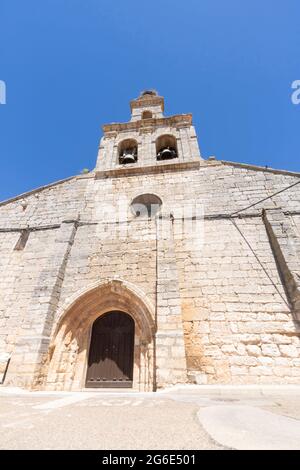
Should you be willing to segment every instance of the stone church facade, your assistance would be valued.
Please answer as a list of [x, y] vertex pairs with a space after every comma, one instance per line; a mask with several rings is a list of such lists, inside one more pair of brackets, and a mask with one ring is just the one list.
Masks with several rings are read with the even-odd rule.
[[150, 391], [180, 383], [219, 384], [300, 384], [300, 174], [201, 157], [191, 114], [164, 117], [164, 99], [152, 91], [147, 91], [131, 102], [131, 118], [129, 122], [104, 125], [95, 170], [23, 194], [0, 204], [0, 272], [0, 378], [3, 385], [46, 390], [80, 390], [86, 387], [132, 387], [137, 390]]

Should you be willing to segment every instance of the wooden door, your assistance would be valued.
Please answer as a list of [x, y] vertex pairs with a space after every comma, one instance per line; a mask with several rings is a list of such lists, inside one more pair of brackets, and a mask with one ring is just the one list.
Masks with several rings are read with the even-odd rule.
[[86, 385], [88, 387], [132, 387], [133, 373], [134, 345], [134, 321], [128, 314], [118, 311], [114, 311], [103, 315], [96, 320], [93, 325], [88, 362]]

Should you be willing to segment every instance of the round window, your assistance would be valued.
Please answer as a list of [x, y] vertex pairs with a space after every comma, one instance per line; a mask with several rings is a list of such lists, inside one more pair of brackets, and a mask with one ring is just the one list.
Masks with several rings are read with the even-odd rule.
[[131, 209], [135, 217], [148, 218], [154, 217], [159, 211], [162, 205], [161, 199], [157, 196], [153, 194], [143, 194], [138, 196], [132, 201], [131, 205]]

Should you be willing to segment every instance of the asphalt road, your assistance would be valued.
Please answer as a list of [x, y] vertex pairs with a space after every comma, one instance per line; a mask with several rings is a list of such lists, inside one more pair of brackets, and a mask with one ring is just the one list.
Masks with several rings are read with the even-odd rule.
[[287, 387], [283, 389], [269, 389], [265, 391], [254, 389], [232, 389], [224, 387], [190, 387], [155, 393], [114, 392], [104, 391], [52, 393], [42, 392], [27, 392], [14, 389], [0, 388], [0, 449], [127, 449], [161, 449], [165, 450], [180, 449], [236, 449], [283, 448], [300, 449], [300, 387]]

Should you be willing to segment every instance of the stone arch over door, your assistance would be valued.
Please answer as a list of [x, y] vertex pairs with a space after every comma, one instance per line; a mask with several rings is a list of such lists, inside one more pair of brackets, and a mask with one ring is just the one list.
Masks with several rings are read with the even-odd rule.
[[121, 280], [111, 280], [91, 286], [72, 298], [69, 303], [59, 311], [59, 319], [54, 330], [49, 351], [47, 376], [45, 382], [45, 388], [49, 390], [79, 390], [85, 387], [85, 383], [92, 326], [95, 320], [108, 312], [116, 310], [124, 312], [131, 316], [135, 324], [134, 355], [133, 388], [142, 391], [149, 391], [153, 390], [155, 380], [154, 373], [155, 364], [154, 357], [155, 311], [153, 305], [142, 291], [132, 284]]

